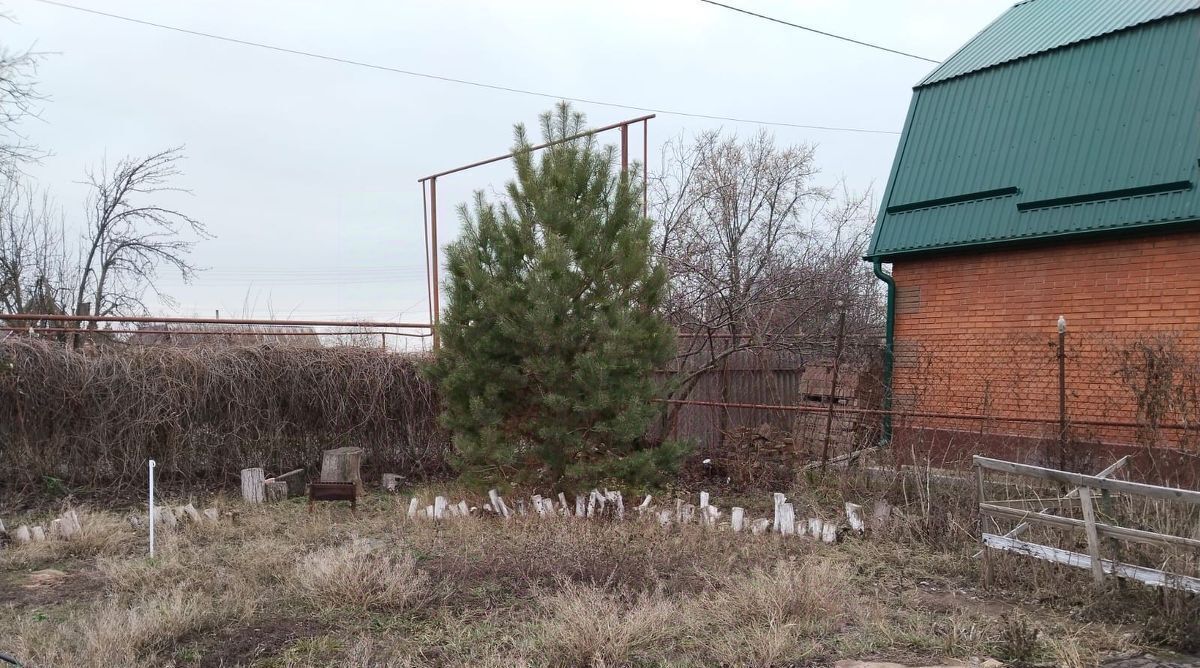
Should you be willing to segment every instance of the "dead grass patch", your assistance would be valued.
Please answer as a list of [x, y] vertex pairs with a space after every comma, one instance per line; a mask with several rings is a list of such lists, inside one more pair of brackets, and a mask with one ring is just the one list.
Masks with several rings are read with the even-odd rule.
[[417, 569], [415, 559], [407, 553], [392, 554], [382, 549], [375, 549], [359, 544], [352, 543], [348, 545], [325, 548], [304, 557], [295, 570], [294, 583], [300, 598], [315, 606], [326, 608], [344, 608], [368, 610], [405, 610], [429, 600], [432, 594], [428, 575]]
[[559, 589], [537, 599], [543, 610], [544, 619], [533, 633], [534, 645], [552, 666], [616, 666], [652, 662], [670, 655], [679, 638], [689, 632], [686, 615], [678, 604], [667, 600], [657, 593], [642, 593], [624, 597], [595, 586], [565, 580]]

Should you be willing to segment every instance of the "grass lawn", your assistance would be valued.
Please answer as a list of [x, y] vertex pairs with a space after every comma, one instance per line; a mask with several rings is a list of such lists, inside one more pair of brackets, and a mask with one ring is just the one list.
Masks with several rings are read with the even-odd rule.
[[[216, 524], [185, 525], [159, 533], [158, 557], [146, 558], [146, 529], [133, 529], [120, 510], [82, 510], [82, 536], [0, 548], [0, 648], [32, 666], [761, 666], [830, 665], [841, 659], [880, 659], [922, 665], [989, 656], [1013, 665], [1094, 666], [1106, 656], [1164, 644], [1185, 648], [1195, 621], [1195, 602], [1128, 585], [1101, 595], [1090, 592], [1088, 575], [1014, 557], [999, 560], [997, 588], [981, 591], [970, 528], [952, 508], [935, 521], [927, 514], [900, 527], [827, 545], [805, 538], [742, 534], [693, 526], [664, 528], [649, 519], [618, 522], [563, 519], [462, 517], [437, 523], [406, 518], [408, 496], [370, 495], [354, 517], [343, 504], [321, 504], [311, 516], [299, 500], [253, 508], [219, 497], [213, 502], [230, 512]], [[814, 491], [806, 508], [836, 507], [837, 486]], [[753, 514], [765, 517], [769, 496], [761, 493]], [[712, 503], [728, 508], [735, 497], [715, 494]]]

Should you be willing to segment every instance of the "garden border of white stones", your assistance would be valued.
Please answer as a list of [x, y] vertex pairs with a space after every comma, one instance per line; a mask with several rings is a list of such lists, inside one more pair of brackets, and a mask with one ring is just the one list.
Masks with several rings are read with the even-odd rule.
[[576, 494], [573, 506], [562, 491], [554, 498], [533, 494], [528, 501], [519, 497], [511, 507], [495, 488], [488, 492], [488, 500], [482, 507], [472, 506], [464, 499], [454, 503], [448, 496], [436, 495], [432, 504], [424, 504], [422, 496], [413, 496], [408, 504], [407, 517], [413, 520], [445, 521], [467, 516], [489, 516], [507, 519], [518, 516], [538, 518], [605, 519], [620, 521], [628, 519], [652, 519], [662, 526], [698, 524], [707, 528], [728, 529], [738, 533], [748, 530], [753, 535], [773, 533], [783, 536], [808, 536], [831, 544], [847, 533], [864, 534], [865, 528], [861, 505], [850, 502], [844, 504], [844, 521], [829, 521], [816, 517], [797, 520], [794, 506], [782, 492], [773, 494], [774, 505], [772, 518], [747, 519], [745, 508], [736, 506], [730, 508], [728, 523], [723, 520], [723, 510], [710, 503], [710, 493], [701, 490], [697, 506], [676, 498], [672, 507], [660, 507], [653, 504], [653, 495], [648, 495], [628, 514], [621, 491], [593, 489], [586, 495]]

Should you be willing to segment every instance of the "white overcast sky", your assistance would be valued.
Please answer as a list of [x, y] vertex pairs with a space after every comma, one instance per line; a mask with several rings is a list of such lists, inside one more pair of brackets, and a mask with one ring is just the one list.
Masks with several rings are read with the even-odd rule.
[[[11, 49], [31, 48], [48, 54], [37, 73], [45, 100], [40, 119], [23, 123], [24, 134], [52, 155], [28, 171], [58, 198], [69, 226], [80, 223], [84, 190], [78, 183], [86, 166], [183, 144], [188, 155], [179, 184], [192, 193], [169, 201], [207, 224], [215, 238], [199, 244], [193, 258], [208, 270], [189, 286], [167, 276], [161, 284], [178, 300], [181, 315], [248, 314], [259, 316], [427, 320], [419, 176], [508, 151], [513, 122], [532, 124], [554, 100], [452, 84], [245, 47], [114, 20], [28, 0], [0, 0], [0, 8], [16, 22], [0, 24], [0, 43]], [[764, 21], [692, 0], [316, 1], [250, 0], [73, 0], [79, 5], [154, 22], [398, 68], [594, 100], [779, 122], [900, 131], [914, 83], [935, 66]], [[727, 0], [750, 10], [941, 60], [1012, 4], [1010, 0]], [[779, 143], [814, 142], [823, 183], [882, 192], [899, 136], [774, 127]], [[499, 190], [509, 172], [503, 165], [448, 177], [438, 182], [443, 242], [452, 239], [458, 224], [453, 209], [475, 189]], [[757, 126], [660, 114], [650, 125], [651, 167], [664, 140], [716, 126], [749, 135]], [[642, 113], [581, 103], [592, 126], [615, 122]], [[640, 156], [640, 133], [630, 149]]]

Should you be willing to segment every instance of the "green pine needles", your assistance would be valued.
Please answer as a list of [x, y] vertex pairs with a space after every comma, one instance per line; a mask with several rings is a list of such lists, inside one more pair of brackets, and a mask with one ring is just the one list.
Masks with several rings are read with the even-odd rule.
[[[612, 147], [598, 148], [591, 137], [572, 140], [533, 154], [523, 126], [516, 126], [515, 180], [507, 185], [507, 201], [493, 205], [478, 191], [471, 206], [461, 205], [462, 236], [447, 249], [447, 306], [439, 332], [442, 347], [430, 371], [440, 384], [444, 403], [443, 424], [452, 431], [459, 470], [471, 484], [514, 483], [550, 489], [578, 489], [608, 481], [647, 486], [676, 470], [684, 449], [677, 443], [649, 444], [645, 432], [661, 408], [650, 400], [659, 394], [654, 372], [673, 357], [673, 334], [658, 312], [666, 284], [666, 272], [652, 259], [651, 222], [641, 215], [641, 194], [626, 174], [616, 173]], [[545, 141], [559, 140], [584, 131], [584, 116], [563, 103], [540, 118]]]

